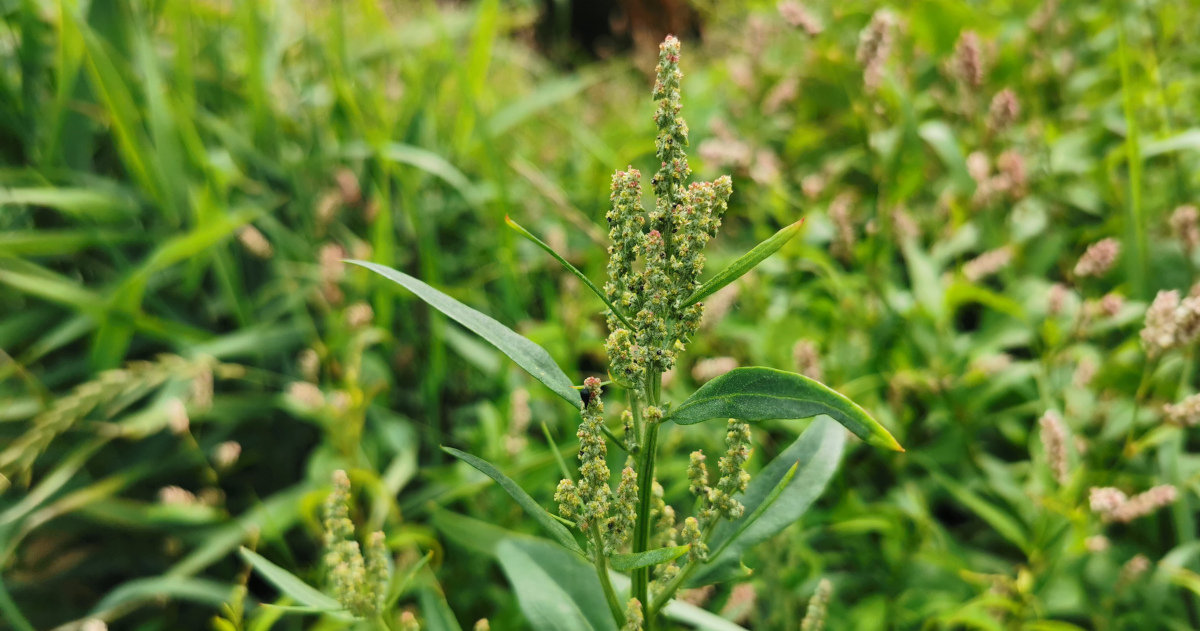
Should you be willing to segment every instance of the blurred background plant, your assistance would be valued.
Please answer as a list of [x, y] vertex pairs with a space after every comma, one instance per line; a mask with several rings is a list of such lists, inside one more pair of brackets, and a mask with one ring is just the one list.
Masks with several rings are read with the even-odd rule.
[[[237, 554], [239, 545], [319, 586], [321, 508], [334, 470], [347, 470], [359, 500], [350, 515], [361, 533], [381, 531], [396, 568], [430, 561], [396, 606], [428, 629], [465, 629], [486, 616], [497, 629], [528, 628], [499, 568], [470, 552], [487, 532], [472, 517], [531, 532], [517, 507], [483, 475], [442, 455], [442, 443], [493, 461], [549, 508], [560, 456], [574, 453], [576, 413], [486, 346], [409, 295], [339, 262], [352, 256], [400, 268], [530, 336], [573, 375], [605, 371], [603, 306], [547, 255], [503, 226], [508, 213], [595, 279], [603, 278], [608, 181], [614, 164], [656, 171], [643, 88], [663, 34], [680, 34], [690, 53], [684, 88], [697, 178], [733, 171], [737, 192], [709, 259], [713, 270], [802, 216], [806, 231], [752, 274], [708, 300], [703, 334], [680, 359], [667, 400], [740, 364], [799, 370], [854, 398], [893, 432], [909, 452], [889, 455], [849, 440], [841, 472], [805, 518], [747, 562], [755, 572], [738, 585], [688, 593], [689, 600], [746, 628], [794, 628], [822, 579], [828, 629], [1200, 629], [1196, 365], [1200, 43], [1200, 9], [1188, 3], [991, 0], [986, 2], [613, 2], [334, 3], [11, 0], [0, 12], [0, 476], [0, 612], [11, 628], [210, 628], [216, 615], [238, 628], [299, 628], [317, 620], [255, 605], [296, 603]], [[790, 444], [809, 421], [759, 423], [753, 469]], [[724, 432], [667, 433], [665, 449], [720, 451]], [[665, 488], [666, 501], [683, 502], [687, 485]], [[682, 462], [663, 479], [687, 479]]]

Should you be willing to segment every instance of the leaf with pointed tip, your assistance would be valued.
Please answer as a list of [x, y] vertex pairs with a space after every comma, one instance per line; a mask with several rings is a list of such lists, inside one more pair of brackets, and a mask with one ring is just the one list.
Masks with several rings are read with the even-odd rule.
[[508, 226], [540, 247], [554, 258], [569, 271], [582, 281], [594, 294], [598, 296], [611, 311], [628, 327], [632, 330], [636, 328], [628, 320], [620, 309], [610, 302], [605, 293], [598, 287], [585, 275], [546, 244], [506, 215], [505, 220]]
[[348, 260], [347, 262], [369, 269], [408, 289], [430, 305], [482, 337], [513, 360], [522, 368], [568, 402], [579, 407], [583, 401], [570, 380], [545, 349], [488, 316], [463, 304], [440, 291], [413, 277], [383, 265], [357, 260]]
[[804, 221], [803, 219], [783, 228], [766, 240], [762, 242], [738, 259], [700, 287], [684, 302], [688, 305], [693, 304], [709, 296], [738, 279], [781, 248], [798, 233]]
[[614, 570], [623, 571], [628, 571], [639, 568], [653, 566], [668, 562], [680, 557], [688, 552], [690, 545], [682, 545], [684, 546], [665, 547], [638, 553], [613, 555], [609, 561], [610, 565]]
[[456, 449], [443, 446], [443, 451], [465, 462], [494, 480], [532, 517], [559, 543], [574, 552], [583, 556], [584, 552], [568, 529], [539, 504], [513, 481], [501, 472], [493, 465], [484, 460]]
[[343, 610], [341, 604], [331, 597], [319, 591], [306, 583], [298, 577], [249, 549], [242, 547], [239, 551], [242, 557], [254, 567], [267, 581], [271, 583], [284, 594], [294, 599], [302, 605], [329, 612]]
[[665, 418], [680, 425], [693, 424], [716, 418], [735, 418], [746, 421], [758, 421], [776, 419], [801, 419], [823, 414], [830, 416], [869, 444], [896, 451], [904, 451], [889, 431], [848, 398], [821, 383], [798, 374], [764, 367], [749, 367], [735, 369], [706, 383]]
[[497, 557], [516, 595], [522, 611], [535, 631], [618, 631], [603, 594], [601, 585], [593, 566], [545, 540], [510, 538], [502, 541], [497, 545]]

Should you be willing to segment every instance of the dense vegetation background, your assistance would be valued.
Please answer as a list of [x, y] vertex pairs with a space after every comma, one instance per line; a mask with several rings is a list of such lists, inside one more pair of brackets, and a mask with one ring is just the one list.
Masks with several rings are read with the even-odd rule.
[[[680, 389], [742, 363], [799, 370], [858, 400], [908, 448], [899, 455], [850, 444], [839, 475], [809, 513], [756, 556], [745, 582], [689, 597], [750, 629], [793, 629], [821, 576], [834, 582], [828, 629], [1200, 629], [1200, 564], [1194, 508], [1200, 480], [1195, 408], [1173, 407], [1197, 390], [1195, 338], [1142, 336], [1148, 306], [1166, 289], [1185, 297], [1196, 281], [1200, 174], [1200, 6], [1188, 2], [1051, 0], [768, 2], [625, 3], [612, 19], [589, 22], [566, 3], [513, 2], [0, 0], [0, 612], [9, 628], [201, 629], [237, 608], [244, 584], [249, 629], [338, 626], [254, 606], [280, 597], [235, 554], [242, 544], [319, 584], [319, 508], [334, 468], [348, 468], [359, 496], [358, 522], [383, 531], [401, 569], [434, 552], [405, 601], [429, 629], [466, 628], [485, 616], [496, 629], [527, 629], [503, 575], [487, 557], [488, 523], [534, 532], [504, 492], [436, 448], [448, 444], [488, 458], [548, 506], [558, 475], [555, 452], [571, 456], [578, 414], [484, 344], [398, 288], [338, 261], [358, 257], [398, 267], [511, 325], [551, 351], [573, 379], [605, 373], [603, 306], [550, 258], [504, 226], [509, 214], [597, 280], [604, 274], [609, 176], [627, 165], [654, 172], [651, 78], [657, 43], [669, 30], [684, 38], [684, 114], [692, 125], [692, 166], [703, 179], [731, 172], [735, 191], [710, 271], [801, 216], [806, 231], [759, 269], [709, 301], [703, 331], [673, 375]], [[664, 435], [666, 499], [684, 501], [686, 452], [721, 445], [721, 428], [698, 426]], [[756, 426], [754, 462], [765, 462], [810, 422], [790, 420]], [[1138, 514], [1114, 512], [1090, 490], [1108, 486], [1143, 501]], [[1111, 237], [1090, 260], [1084, 250]]]

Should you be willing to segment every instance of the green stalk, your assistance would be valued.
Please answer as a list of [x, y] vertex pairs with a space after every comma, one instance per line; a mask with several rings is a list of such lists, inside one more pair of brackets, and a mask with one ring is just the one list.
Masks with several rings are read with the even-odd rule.
[[1129, 225], [1127, 231], [1128, 238], [1127, 245], [1131, 255], [1127, 257], [1130, 279], [1134, 289], [1134, 295], [1144, 299], [1147, 295], [1146, 268], [1147, 242], [1141, 200], [1142, 161], [1139, 143], [1139, 132], [1136, 114], [1135, 96], [1133, 91], [1124, 24], [1121, 20], [1118, 32], [1118, 58], [1123, 96], [1123, 107], [1126, 126], [1125, 144], [1129, 181]]
[[[658, 424], [646, 424], [642, 451], [638, 455], [637, 468], [639, 484], [639, 499], [632, 548], [634, 554], [648, 551], [650, 543], [650, 530], [654, 466], [658, 429]], [[632, 593], [647, 610], [650, 569], [650, 567], [635, 569], [632, 578]], [[657, 405], [659, 401], [661, 382], [661, 374], [652, 370], [648, 376], [647, 391], [650, 405]], [[653, 631], [654, 619], [652, 615], [647, 615], [645, 619], [645, 631]]]
[[593, 561], [607, 601], [613, 616], [619, 626], [624, 626], [625, 622], [624, 612], [617, 597], [608, 574], [606, 559], [604, 553], [603, 540], [599, 522], [594, 520], [591, 530], [594, 549]]

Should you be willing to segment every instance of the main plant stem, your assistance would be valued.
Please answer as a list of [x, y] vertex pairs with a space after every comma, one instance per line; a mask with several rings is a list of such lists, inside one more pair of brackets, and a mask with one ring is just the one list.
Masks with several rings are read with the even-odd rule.
[[[657, 423], [646, 422], [640, 451], [637, 458], [637, 471], [639, 483], [639, 498], [632, 548], [634, 554], [648, 551], [650, 544], [650, 530], [655, 458], [658, 429]], [[638, 599], [645, 611], [649, 614], [648, 590], [651, 567], [635, 569], [632, 578], [632, 596]], [[646, 391], [649, 405], [658, 406], [661, 386], [661, 374], [657, 371], [650, 371], [647, 376]], [[646, 615], [644, 625], [645, 631], [653, 631], [654, 619], [652, 615]]]

